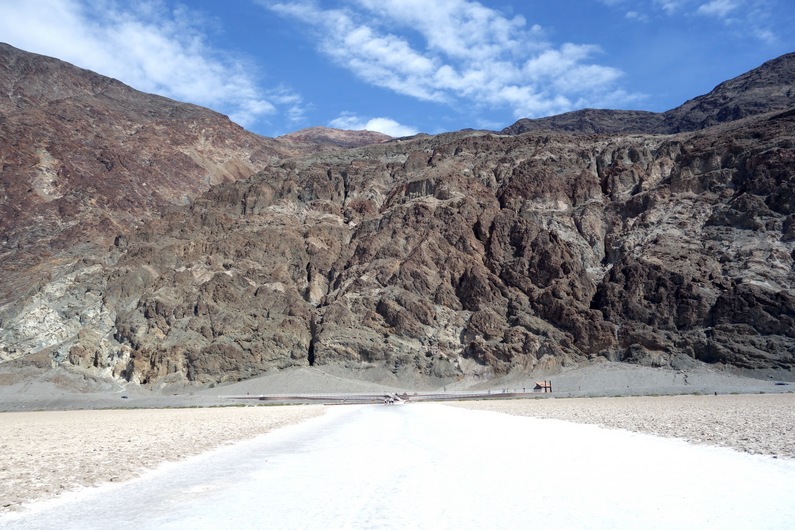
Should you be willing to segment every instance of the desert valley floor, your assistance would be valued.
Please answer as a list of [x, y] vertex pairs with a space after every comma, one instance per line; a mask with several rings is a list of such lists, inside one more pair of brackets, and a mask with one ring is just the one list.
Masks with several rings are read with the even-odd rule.
[[657, 528], [785, 528], [795, 515], [795, 393], [772, 394], [545, 399], [465, 402], [452, 406], [438, 404], [246, 407], [16, 412], [1, 414], [4, 427], [0, 440], [6, 458], [0, 472], [1, 526], [5, 528], [105, 528], [123, 523], [142, 528], [210, 528], [222, 524], [244, 527], [316, 528], [325, 527], [369, 528], [522, 526], [542, 523], [544, 527]]

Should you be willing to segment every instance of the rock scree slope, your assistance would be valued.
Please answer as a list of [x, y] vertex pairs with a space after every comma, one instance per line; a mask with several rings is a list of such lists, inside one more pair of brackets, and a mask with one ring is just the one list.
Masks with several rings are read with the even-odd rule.
[[[202, 384], [241, 380], [290, 366], [327, 365], [363, 373], [385, 369], [399, 376], [451, 380], [466, 377], [488, 378], [516, 371], [551, 370], [594, 358], [684, 369], [700, 362], [789, 378], [795, 361], [795, 207], [795, 115], [791, 91], [794, 54], [770, 62], [655, 120], [666, 132], [611, 130], [541, 130], [516, 134], [469, 131], [399, 139], [318, 129], [273, 140], [254, 136], [217, 117], [235, 135], [222, 142], [227, 150], [239, 148], [246, 154], [236, 173], [196, 184], [189, 196], [152, 192], [130, 222], [116, 203], [90, 202], [103, 177], [76, 166], [64, 196], [78, 196], [76, 209], [95, 220], [105, 214], [111, 221], [97, 229], [80, 217], [70, 217], [32, 190], [50, 220], [27, 221], [29, 208], [20, 208], [4, 235], [2, 268], [34, 281], [6, 288], [0, 314], [0, 359], [21, 364], [32, 353], [58, 364], [137, 383], [188, 382]], [[3, 139], [5, 189], [27, 185], [48, 174], [40, 156], [36, 172], [25, 173], [30, 164], [4, 162], [17, 153], [37, 153], [41, 127], [20, 102], [15, 110], [4, 110], [0, 128], [29, 120], [30, 139], [18, 148]], [[106, 148], [116, 157], [130, 157], [130, 191], [162, 184], [164, 168], [185, 179], [182, 169], [150, 159], [146, 172], [140, 166], [146, 155], [126, 137]], [[154, 154], [180, 149], [194, 152], [201, 141], [192, 123], [165, 113]], [[94, 95], [57, 99], [64, 110], [36, 109], [46, 123], [67, 111], [90, 132]], [[125, 88], [129, 128], [140, 113], [143, 131], [157, 127], [145, 121], [151, 98]], [[3, 76], [17, 79], [24, 70], [6, 56], [16, 54], [33, 63], [52, 61], [2, 47]], [[87, 243], [63, 235], [65, 218], [86, 235], [94, 250], [76, 255]], [[85, 159], [95, 144], [85, 139], [83, 149], [60, 155], [61, 165]], [[649, 113], [581, 111], [638, 123]], [[23, 192], [6, 193], [0, 207], [10, 211]], [[77, 79], [113, 85], [113, 81], [82, 71]], [[169, 110], [183, 105], [154, 98]], [[205, 168], [192, 173], [194, 180], [208, 174]]]

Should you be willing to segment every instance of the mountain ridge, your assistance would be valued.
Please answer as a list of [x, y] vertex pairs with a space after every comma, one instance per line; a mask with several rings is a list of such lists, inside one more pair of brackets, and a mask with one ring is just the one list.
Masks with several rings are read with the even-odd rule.
[[[47, 100], [43, 110], [19, 98], [0, 122], [3, 157], [4, 220], [0, 267], [6, 281], [0, 305], [0, 360], [23, 362], [27, 357], [139, 384], [185, 383], [206, 384], [239, 380], [287, 367], [331, 365], [358, 373], [382, 370], [408, 378], [490, 378], [514, 371], [551, 370], [600, 359], [683, 369], [702, 363], [762, 373], [791, 373], [795, 362], [795, 170], [795, 113], [757, 92], [737, 108], [778, 109], [727, 120], [696, 131], [659, 134], [547, 131], [509, 136], [471, 130], [386, 141], [378, 135], [313, 129], [279, 139], [257, 138], [212, 112], [134, 93], [134, 100], [155, 103], [140, 109], [129, 100], [97, 101], [93, 88], [78, 97]], [[182, 159], [186, 151], [224, 170], [207, 181], [207, 168], [153, 155], [156, 147]], [[194, 187], [187, 201], [170, 191], [169, 176]], [[198, 134], [194, 111], [218, 133]], [[733, 117], [740, 93], [728, 99], [725, 116]]]
[[572, 132], [606, 134], [634, 133], [657, 134], [669, 134], [692, 131], [753, 115], [787, 109], [795, 104], [795, 92], [792, 88], [792, 80], [795, 76], [795, 53], [789, 53], [773, 59], [750, 71], [719, 84], [707, 94], [696, 97], [673, 109], [660, 113], [646, 111], [585, 109], [554, 116], [536, 119], [523, 118], [502, 130], [501, 134], [520, 134], [532, 131], [556, 130]]
[[[78, 255], [102, 253], [114, 240], [166, 208], [186, 204], [215, 184], [246, 178], [268, 163], [316, 149], [320, 143], [285, 142], [252, 134], [219, 113], [201, 107], [138, 91], [120, 82], [52, 58], [31, 54], [0, 42], [0, 136], [6, 140], [0, 143], [0, 181], [5, 194], [0, 205], [0, 255], [6, 263], [19, 267], [2, 267], [6, 280], [0, 288], [0, 304], [13, 300], [37, 281], [28, 274], [64, 260], [57, 255], [74, 248]], [[358, 141], [366, 144], [367, 134]], [[45, 269], [39, 279], [49, 275]]]

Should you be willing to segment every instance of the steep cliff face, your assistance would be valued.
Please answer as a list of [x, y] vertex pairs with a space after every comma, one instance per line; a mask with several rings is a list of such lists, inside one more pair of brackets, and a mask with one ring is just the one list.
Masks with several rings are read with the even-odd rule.
[[68, 296], [80, 307], [96, 292], [97, 314], [106, 314], [103, 326], [85, 326], [59, 355], [76, 365], [108, 369], [116, 375], [144, 383], [171, 378], [205, 382], [244, 378], [286, 366], [333, 363], [356, 369], [385, 365], [397, 373], [420, 373], [435, 377], [492, 376], [512, 370], [555, 366], [596, 356], [656, 366], [689, 366], [696, 360], [753, 369], [790, 369], [795, 362], [795, 312], [792, 221], [795, 116], [785, 113], [755, 118], [699, 133], [670, 136], [588, 137], [559, 134], [501, 137], [482, 133], [456, 134], [363, 148], [340, 155], [295, 159], [267, 168], [248, 180], [214, 187], [194, 203], [120, 242], [113, 263], [78, 279]]
[[735, 122], [712, 131], [684, 137], [665, 146], [674, 155], [669, 177], [652, 190], [636, 190], [622, 214], [626, 234], [612, 267], [600, 285], [592, 305], [619, 327], [618, 336], [624, 350], [621, 357], [654, 363], [667, 360], [667, 353], [681, 353], [706, 362], [719, 362], [746, 368], [776, 367], [791, 370], [794, 357], [793, 249], [788, 230], [793, 210], [793, 112], [783, 112], [744, 122]]
[[118, 82], [57, 60], [34, 55], [0, 43], [0, 159], [0, 264], [4, 280], [0, 286], [0, 305], [16, 299], [37, 283], [47, 281], [51, 271], [82, 256], [104, 254], [116, 235], [123, 234], [168, 207], [186, 204], [214, 184], [248, 177], [268, 161], [287, 152], [274, 141], [253, 135], [229, 121], [226, 117], [202, 108], [138, 92]]
[[217, 184], [185, 206], [169, 208], [134, 231], [121, 232], [101, 259], [80, 261], [3, 310], [0, 348], [6, 358], [48, 350], [54, 360], [136, 382], [237, 380], [286, 366], [332, 364], [358, 370], [384, 366], [399, 374], [452, 378], [470, 375], [488, 377], [514, 370], [549, 368], [598, 356], [645, 365], [687, 367], [698, 361], [752, 369], [792, 369], [795, 364], [795, 217], [795, 112], [789, 110], [740, 119], [699, 131], [672, 135], [532, 133], [511, 136], [469, 131], [272, 159], [250, 178]]
[[[97, 299], [91, 299], [86, 307], [72, 307], [62, 297], [65, 289], [88, 271], [104, 266], [115, 241], [170, 209], [184, 206], [216, 184], [247, 178], [270, 162], [322, 147], [322, 138], [314, 142], [292, 142], [269, 139], [247, 132], [221, 115], [210, 110], [135, 91], [122, 83], [54, 59], [28, 53], [0, 43], [0, 254], [0, 334], [3, 338], [0, 360], [16, 357], [74, 339], [78, 333], [92, 334], [90, 323], [96, 318], [103, 322]], [[360, 145], [377, 138], [361, 137]]]

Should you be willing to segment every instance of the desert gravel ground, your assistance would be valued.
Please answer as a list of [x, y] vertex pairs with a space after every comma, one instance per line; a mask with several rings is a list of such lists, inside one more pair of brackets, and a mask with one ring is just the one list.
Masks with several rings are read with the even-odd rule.
[[[17, 510], [25, 502], [54, 497], [64, 491], [111, 481], [126, 480], [166, 462], [198, 454], [218, 446], [246, 439], [323, 413], [323, 406], [229, 407], [230, 395], [254, 395], [266, 393], [391, 392], [401, 390], [401, 381], [352, 381], [339, 374], [302, 368], [218, 388], [159, 391], [99, 382], [62, 370], [30, 375], [7, 370], [0, 382], [0, 411], [0, 433], [0, 511]], [[538, 374], [497, 381], [485, 388], [519, 390], [547, 377], [555, 382], [555, 395], [541, 399], [469, 402], [461, 406], [631, 430], [783, 458], [795, 459], [795, 394], [790, 393], [793, 386], [778, 386], [774, 381], [744, 378], [709, 370], [671, 371], [606, 363], [546, 376]], [[572, 396], [664, 394], [660, 397], [606, 397], [576, 398]], [[450, 385], [447, 391], [468, 390], [478, 388], [471, 383]]]
[[325, 411], [322, 405], [305, 406], [268, 406], [183, 409], [91, 410], [63, 411], [14, 412], [0, 414], [0, 511], [16, 510], [27, 501], [51, 498], [64, 491], [105, 482], [126, 480], [167, 461], [174, 461], [226, 444], [254, 437], [280, 427], [320, 415]]
[[745, 395], [691, 395], [636, 397], [617, 397], [508, 400], [461, 402], [454, 405], [467, 408], [493, 411], [515, 415], [555, 419], [578, 423], [594, 424], [609, 428], [615, 428], [673, 438], [680, 438], [695, 443], [726, 447], [753, 454], [767, 455], [780, 458], [795, 458], [795, 393], [781, 394]]

